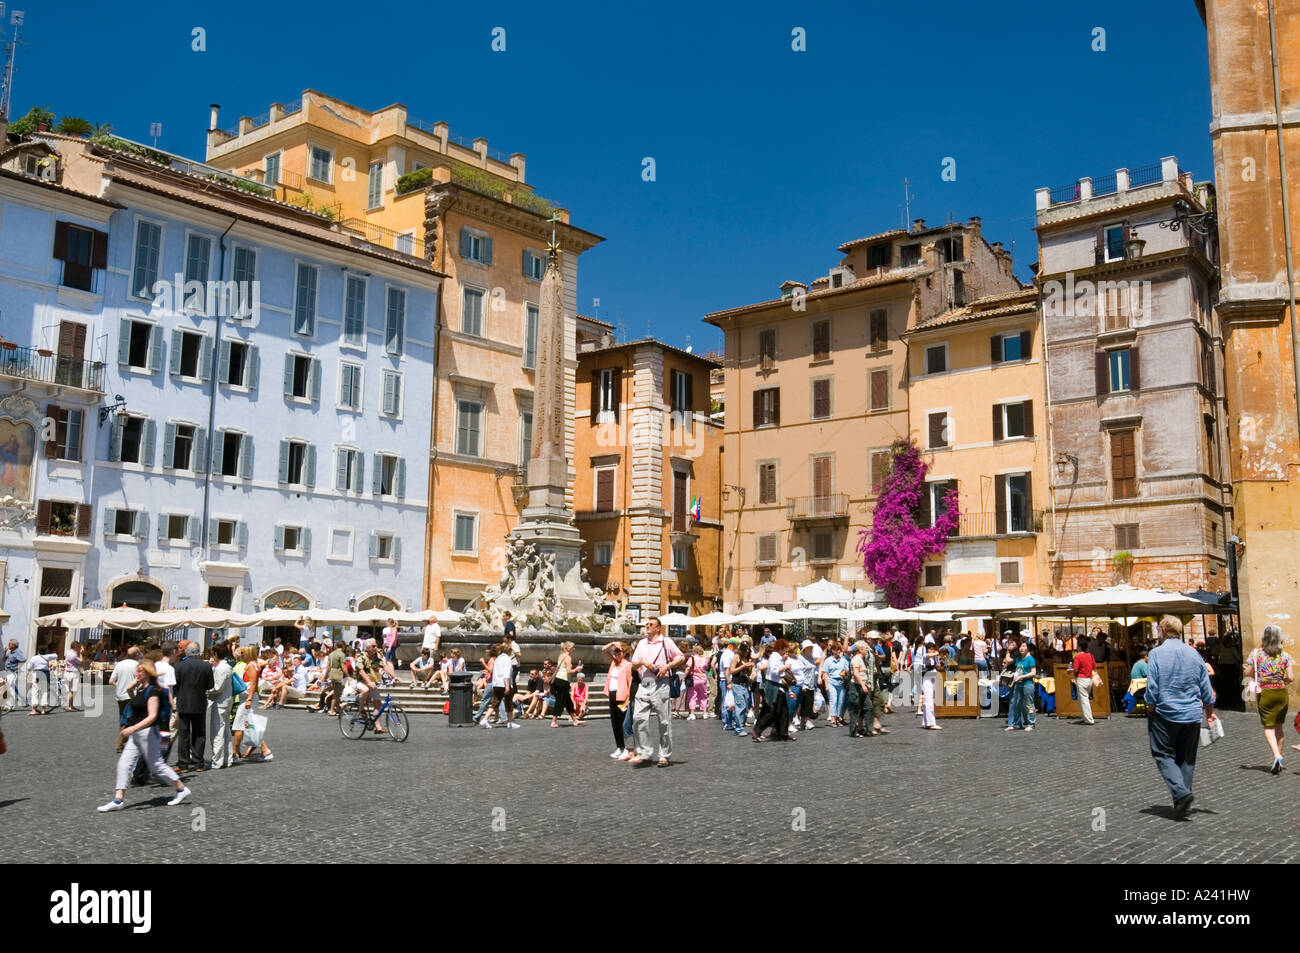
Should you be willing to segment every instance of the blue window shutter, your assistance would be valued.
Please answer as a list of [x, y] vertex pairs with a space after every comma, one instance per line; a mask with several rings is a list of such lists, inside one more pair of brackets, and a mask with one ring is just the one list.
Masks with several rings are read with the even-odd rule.
[[274, 547], [276, 551], [283, 551], [285, 547], [285, 527], [278, 524], [275, 528], [275, 536]]
[[404, 499], [405, 491], [405, 484], [406, 464], [404, 459], [399, 459], [397, 463], [395, 483], [395, 496], [399, 499]]
[[358, 493], [362, 492], [362, 488], [364, 483], [364, 454], [358, 450], [355, 455], [355, 462], [354, 460], [355, 472], [353, 486]]
[[396, 415], [394, 396], [393, 394], [394, 388], [394, 375], [390, 373], [385, 372], [383, 378], [383, 399], [382, 410], [385, 415]]
[[470, 235], [467, 227], [462, 227], [460, 234], [460, 256], [463, 258], [470, 258]]
[[173, 329], [171, 337], [171, 352], [169, 358], [169, 370], [171, 375], [179, 375], [182, 352], [182, 344], [183, 332], [178, 329]]
[[257, 390], [260, 368], [259, 348], [255, 345], [249, 345], [246, 361], [245, 373], [246, 377], [245, 384], [251, 390]]
[[149, 367], [151, 371], [156, 372], [161, 369], [163, 342], [163, 329], [159, 326], [155, 325], [151, 328], [150, 335], [149, 358]]
[[230, 357], [231, 342], [223, 339], [220, 343], [218, 370], [218, 381], [225, 384], [228, 380]]
[[482, 241], [484, 252], [484, 256], [481, 263], [489, 265], [492, 264], [493, 256], [493, 240], [489, 237], [484, 237]]
[[253, 474], [253, 437], [249, 434], [243, 434], [240, 440], [239, 473], [243, 479], [251, 479]]
[[212, 338], [205, 335], [202, 340], [199, 367], [199, 377], [206, 382], [210, 378], [212, 371], [212, 364], [214, 351]]
[[312, 401], [318, 401], [320, 396], [320, 388], [321, 366], [319, 359], [312, 359], [311, 363], [309, 376], [310, 380], [310, 396]]
[[207, 472], [207, 436], [205, 428], [196, 427], [191, 454], [191, 469], [197, 473]]
[[307, 488], [314, 488], [315, 484], [316, 466], [316, 448], [310, 444], [306, 446], [305, 461], [305, 468], [306, 470], [304, 483]]
[[525, 277], [532, 278], [532, 272], [531, 261], [533, 257], [530, 251], [524, 249], [522, 253], [522, 272]]
[[160, 514], [157, 532], [157, 542], [162, 543], [168, 539], [169, 521], [169, 515], [165, 512]]
[[187, 534], [189, 542], [193, 545], [197, 545], [200, 541], [201, 523], [201, 518], [196, 516], [190, 516], [187, 521]]
[[137, 511], [135, 515], [133, 529], [135, 537], [144, 540], [148, 535], [149, 517], [147, 513], [143, 511]]
[[156, 431], [156, 422], [152, 420], [147, 420], [144, 425], [143, 432], [143, 444], [141, 449], [140, 462], [143, 466], [152, 467], [154, 462], [154, 458]]
[[292, 396], [294, 369], [295, 360], [293, 354], [286, 354], [284, 360], [283, 394], [287, 397]]
[[248, 523], [241, 519], [238, 523], [237, 537], [239, 549], [246, 549], [248, 545]]
[[163, 456], [162, 466], [165, 468], [172, 468], [174, 457], [174, 449], [176, 430], [176, 425], [170, 421], [165, 424]]
[[128, 319], [124, 318], [120, 320], [119, 329], [118, 358], [118, 363], [122, 365], [128, 365], [132, 322]]
[[369, 547], [368, 554], [370, 558], [376, 558], [378, 551], [378, 538], [376, 533], [372, 531], [369, 537]]
[[400, 538], [396, 536], [393, 536], [391, 542], [391, 548], [390, 552], [392, 557], [395, 561], [400, 559]]
[[288, 440], [281, 440], [280, 447], [278, 477], [278, 482], [284, 484], [288, 482], [289, 444]]
[[306, 527], [302, 527], [299, 532], [300, 550], [304, 556], [308, 555], [310, 551], [310, 528]]
[[224, 432], [218, 430], [214, 437], [212, 448], [212, 473], [219, 475], [222, 473], [224, 457]]
[[336, 464], [335, 489], [341, 491], [345, 490], [347, 483], [347, 452], [341, 448], [336, 451]]
[[380, 495], [382, 490], [382, 456], [377, 453], [372, 456], [372, 493], [375, 495]]
[[111, 425], [109, 443], [108, 460], [115, 462], [120, 462], [121, 458], [121, 448], [123, 436], [123, 425], [119, 422], [119, 418], [115, 416]]
[[103, 526], [104, 536], [113, 535], [115, 530], [115, 516], [116, 512], [114, 509], [106, 507], [103, 512], [104, 517]]

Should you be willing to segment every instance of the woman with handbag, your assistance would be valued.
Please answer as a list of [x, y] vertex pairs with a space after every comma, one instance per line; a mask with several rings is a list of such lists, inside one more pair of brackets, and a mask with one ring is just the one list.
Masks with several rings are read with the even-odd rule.
[[769, 654], [758, 666], [763, 678], [762, 683], [766, 705], [755, 724], [752, 732], [755, 742], [763, 741], [762, 736], [769, 726], [773, 728], [772, 740], [791, 741], [788, 728], [790, 715], [787, 699], [788, 686], [794, 684], [794, 677], [790, 670], [790, 662], [784, 657], [790, 648], [789, 643], [782, 639], [771, 644]]
[[160, 726], [170, 721], [171, 707], [166, 691], [159, 686], [157, 672], [153, 662], [147, 659], [137, 667], [133, 697], [122, 715], [124, 723], [121, 732], [125, 744], [118, 762], [116, 774], [116, 789], [112, 800], [97, 808], [100, 813], [123, 810], [125, 790], [137, 761], [144, 760], [152, 776], [172, 782], [176, 794], [167, 804], [174, 807], [190, 796], [190, 791], [164, 759], [161, 750]]
[[555, 702], [552, 712], [551, 728], [558, 727], [558, 718], [567, 711], [573, 727], [583, 724], [582, 720], [578, 717], [573, 704], [568, 678], [575, 667], [572, 659], [573, 641], [566, 641], [559, 644], [560, 654], [556, 662], [556, 669], [552, 685]]
[[1251, 689], [1258, 693], [1257, 708], [1267, 741], [1274, 757], [1270, 773], [1276, 776], [1281, 773], [1283, 760], [1282, 755], [1283, 731], [1288, 708], [1287, 686], [1294, 680], [1294, 665], [1292, 657], [1282, 649], [1282, 633], [1277, 625], [1269, 625], [1264, 628], [1260, 641], [1260, 647], [1252, 651], [1243, 668], [1243, 675], [1251, 681]]
[[[257, 660], [257, 650], [255, 646], [250, 645], [242, 647], [239, 651], [242, 670], [235, 674], [242, 679], [246, 687], [242, 703], [237, 702], [238, 706], [234, 715], [233, 728], [233, 751], [235, 760], [243, 759], [251, 756], [251, 746], [248, 755], [243, 754], [243, 738], [245, 731], [249, 728], [258, 698], [258, 682], [260, 670]], [[273, 756], [263, 737], [260, 741], [260, 760], [264, 762], [272, 760]]]

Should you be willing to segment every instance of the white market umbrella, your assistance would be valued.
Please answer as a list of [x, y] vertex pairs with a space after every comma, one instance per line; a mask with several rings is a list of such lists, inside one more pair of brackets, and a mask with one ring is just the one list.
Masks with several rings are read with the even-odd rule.
[[1004, 615], [1013, 616], [1022, 615], [1026, 616], [1048, 614], [1057, 604], [1037, 596], [1018, 596], [996, 591], [935, 603], [924, 604], [923, 610], [926, 614], [943, 613], [958, 617], [990, 617]]
[[1161, 614], [1184, 615], [1197, 615], [1212, 612], [1214, 608], [1201, 601], [1176, 592], [1158, 589], [1147, 589], [1125, 585], [1116, 585], [1058, 599], [1052, 604], [1075, 615], [1105, 618], [1152, 616]]
[[786, 621], [828, 621], [835, 622], [850, 618], [851, 614], [850, 610], [837, 606], [816, 606], [818, 607], [802, 608], [780, 613]]
[[736, 616], [722, 612], [713, 612], [704, 614], [694, 618], [693, 624], [701, 626], [714, 626], [728, 624], [734, 621]]
[[692, 617], [684, 613], [670, 612], [659, 616], [660, 622], [663, 626], [691, 626], [699, 624], [698, 617]]
[[787, 621], [782, 613], [768, 609], [758, 609], [750, 612], [735, 616], [732, 621], [737, 624], [756, 625], [783, 625]]

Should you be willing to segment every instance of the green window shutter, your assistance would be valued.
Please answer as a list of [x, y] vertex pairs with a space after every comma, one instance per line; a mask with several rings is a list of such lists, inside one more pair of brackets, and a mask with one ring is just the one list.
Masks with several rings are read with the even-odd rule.
[[190, 516], [187, 521], [187, 533], [188, 539], [191, 545], [196, 545], [200, 542], [201, 522], [201, 518], [196, 516]]
[[132, 323], [129, 319], [123, 318], [119, 323], [118, 363], [122, 365], [127, 365], [129, 361], [130, 342]]
[[286, 354], [284, 360], [283, 394], [287, 397], [292, 396], [293, 390], [293, 382], [295, 358], [292, 354]]
[[391, 541], [391, 557], [396, 561], [400, 559], [400, 537], [394, 536]]
[[470, 235], [467, 227], [462, 227], [460, 234], [460, 257], [465, 258], [470, 257]]
[[224, 457], [224, 432], [218, 430], [214, 436], [212, 448], [212, 472], [218, 475], [222, 474]]
[[170, 421], [165, 424], [163, 456], [162, 466], [165, 468], [171, 468], [173, 464], [176, 429], [176, 425]]
[[156, 431], [156, 421], [148, 420], [144, 423], [140, 461], [143, 466], [152, 467], [154, 462], [154, 458]]
[[149, 518], [148, 514], [143, 511], [137, 511], [134, 518], [133, 532], [135, 537], [142, 540], [146, 538], [148, 534]]
[[280, 447], [278, 477], [278, 482], [284, 484], [288, 482], [289, 444], [288, 440], [281, 440]]
[[316, 468], [316, 448], [310, 444], [306, 446], [305, 457], [305, 476], [304, 483], [307, 488], [314, 488], [315, 484]]
[[169, 356], [169, 372], [173, 375], [179, 375], [181, 362], [183, 333], [180, 329], [173, 329], [171, 336], [171, 352]]
[[196, 427], [191, 454], [191, 469], [197, 473], [203, 473], [207, 471], [207, 434], [205, 428]]
[[399, 459], [397, 462], [395, 484], [395, 496], [399, 499], [404, 499], [405, 493], [405, 486], [406, 464], [404, 459]]
[[382, 490], [382, 456], [377, 453], [372, 456], [372, 493], [375, 495], [380, 495]]
[[283, 551], [285, 547], [285, 527], [278, 524], [275, 528], [275, 538], [274, 547], [276, 551]]
[[312, 401], [318, 401], [320, 396], [320, 388], [321, 366], [319, 359], [312, 359], [309, 373], [310, 385], [310, 395]]
[[364, 483], [364, 454], [358, 450], [355, 455], [354, 464], [355, 472], [352, 484], [357, 492], [362, 492], [362, 488]]
[[105, 536], [114, 535], [116, 511], [114, 509], [105, 507], [104, 511], [103, 530]]
[[259, 348], [255, 345], [249, 345], [247, 355], [245, 373], [245, 385], [251, 390], [257, 390], [260, 368]]
[[372, 531], [369, 538], [368, 554], [370, 558], [376, 558], [378, 551], [378, 538], [376, 533]]
[[481, 259], [483, 264], [490, 265], [493, 260], [493, 241], [491, 237], [484, 237], [482, 240], [482, 245], [484, 252], [484, 257]]
[[205, 335], [202, 340], [200, 349], [199, 372], [200, 378], [205, 382], [210, 379], [212, 371], [213, 353], [214, 353], [212, 337]]
[[158, 372], [161, 368], [163, 344], [163, 330], [160, 326], [154, 325], [150, 331], [149, 358], [149, 369], [154, 372]]
[[301, 527], [299, 533], [300, 549], [304, 556], [308, 555], [310, 551], [310, 537], [311, 535], [309, 527]]
[[347, 481], [347, 452], [341, 448], [336, 451], [336, 461], [335, 490], [342, 491], [346, 489]]
[[115, 416], [111, 426], [110, 433], [108, 459], [113, 462], [120, 462], [121, 458], [121, 448], [123, 436], [123, 425], [119, 422], [119, 418]]
[[169, 516], [166, 512], [160, 514], [156, 535], [158, 543], [164, 543], [167, 539], [167, 534], [169, 527]]
[[524, 249], [522, 253], [522, 272], [525, 277], [532, 277], [531, 260], [533, 256], [527, 249]]
[[246, 479], [251, 479], [253, 471], [253, 437], [249, 434], [243, 434], [240, 439], [240, 449], [239, 470], [241, 478]]
[[230, 358], [231, 342], [227, 340], [220, 341], [218, 368], [218, 382], [223, 383], [228, 382]]
[[240, 520], [237, 526], [237, 533], [238, 545], [241, 550], [247, 548], [248, 544], [248, 525], [246, 521]]

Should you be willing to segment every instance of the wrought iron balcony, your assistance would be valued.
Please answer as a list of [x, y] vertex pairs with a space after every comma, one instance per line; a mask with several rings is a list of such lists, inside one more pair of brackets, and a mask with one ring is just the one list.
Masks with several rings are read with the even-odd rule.
[[977, 537], [1041, 533], [1044, 523], [1045, 510], [1035, 510], [1028, 513], [1002, 512], [964, 512], [960, 514], [956, 536], [965, 537]]
[[0, 342], [0, 376], [75, 388], [103, 394], [103, 363], [77, 360], [56, 354], [48, 350], [22, 346], [12, 346], [11, 342]]
[[824, 521], [847, 520], [849, 515], [849, 502], [850, 498], [848, 494], [831, 494], [833, 495], [792, 498], [787, 499], [787, 515], [790, 522], [807, 521]]

